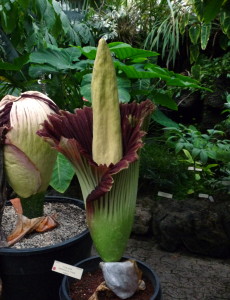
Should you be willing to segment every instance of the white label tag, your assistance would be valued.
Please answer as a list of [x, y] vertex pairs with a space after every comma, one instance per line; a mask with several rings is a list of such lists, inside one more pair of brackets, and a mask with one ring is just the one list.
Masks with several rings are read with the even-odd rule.
[[162, 192], [159, 191], [158, 193], [158, 197], [159, 196], [172, 199], [173, 197], [173, 195], [168, 193]]
[[67, 264], [55, 260], [52, 268], [52, 272], [53, 271], [78, 279], [81, 279], [83, 271], [83, 269]]
[[209, 195], [207, 194], [201, 194], [201, 193], [197, 196], [200, 198], [209, 198]]
[[189, 169], [187, 170], [194, 171], [194, 170], [197, 171], [201, 172], [203, 170], [200, 168], [195, 168], [191, 166], [187, 168]]
[[213, 196], [209, 196], [209, 198], [210, 202], [214, 202], [214, 200]]

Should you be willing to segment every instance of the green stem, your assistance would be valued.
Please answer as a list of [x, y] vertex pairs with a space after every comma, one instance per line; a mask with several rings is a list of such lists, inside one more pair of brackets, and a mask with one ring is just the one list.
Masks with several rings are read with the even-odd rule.
[[22, 207], [23, 211], [23, 215], [29, 218], [33, 218], [43, 216], [43, 208], [45, 193], [39, 193], [26, 198], [20, 198], [21, 200]]

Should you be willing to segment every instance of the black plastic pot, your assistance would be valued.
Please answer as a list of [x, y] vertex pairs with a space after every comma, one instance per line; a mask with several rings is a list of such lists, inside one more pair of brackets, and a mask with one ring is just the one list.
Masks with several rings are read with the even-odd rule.
[[[47, 247], [22, 249], [4, 248], [0, 248], [0, 276], [2, 280], [2, 300], [55, 300], [59, 299], [59, 288], [64, 275], [51, 271], [55, 259], [65, 263], [73, 265], [76, 261], [80, 261], [90, 256], [92, 244], [92, 241], [88, 230], [85, 230], [80, 234], [61, 243]], [[64, 197], [48, 196], [45, 201], [52, 202], [65, 202], [75, 204], [80, 208], [84, 208], [84, 205], [82, 201], [76, 199]]]
[[[160, 300], [162, 299], [160, 281], [156, 273], [150, 268], [147, 265], [140, 261], [135, 259], [136, 263], [137, 262], [138, 266], [142, 271], [144, 276], [148, 278], [151, 282], [154, 288], [154, 292], [150, 299], [148, 300]], [[89, 272], [93, 271], [99, 268], [99, 263], [103, 260], [98, 256], [93, 256], [91, 257], [83, 260], [74, 265], [78, 267], [84, 269], [84, 271]], [[71, 284], [75, 279], [71, 278], [67, 276], [64, 276], [59, 292], [60, 300], [72, 300], [69, 296], [69, 288]], [[130, 259], [130, 257], [122, 257], [125, 259]]]

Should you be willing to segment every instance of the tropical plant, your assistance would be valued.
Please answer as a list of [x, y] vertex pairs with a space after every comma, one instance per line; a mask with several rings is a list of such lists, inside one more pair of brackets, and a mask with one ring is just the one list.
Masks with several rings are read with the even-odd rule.
[[[4, 168], [5, 173], [1, 180], [6, 176], [8, 183], [19, 198], [16, 198], [13, 203], [18, 206], [17, 214], [19, 219], [17, 223], [15, 231], [8, 240], [9, 244], [14, 243], [32, 229], [36, 230], [39, 226], [40, 231], [44, 230], [46, 221], [50, 221], [48, 217], [43, 217], [43, 207], [45, 194], [49, 184], [57, 154], [56, 152], [36, 135], [36, 131], [40, 128], [40, 124], [45, 120], [50, 113], [58, 112], [58, 108], [54, 102], [44, 94], [37, 92], [29, 91], [22, 94], [18, 97], [8, 95], [3, 98], [0, 103], [0, 113], [1, 119], [0, 123], [1, 133], [1, 140], [3, 144], [3, 154], [0, 168]], [[4, 186], [1, 185], [2, 189], [1, 193], [5, 193]], [[52, 220], [50, 229], [56, 222]], [[0, 199], [3, 201], [7, 199]]]
[[[73, 114], [63, 111], [59, 114], [50, 115], [49, 120], [44, 122], [43, 127], [38, 133], [47, 142], [67, 157], [73, 165], [81, 187], [86, 209], [87, 222], [95, 246], [102, 259], [107, 262], [118, 262], [122, 256], [131, 231], [134, 217], [138, 178], [139, 164], [138, 155], [144, 133], [142, 130], [147, 128], [147, 119], [155, 107], [149, 99], [138, 104], [134, 102], [127, 104], [119, 104], [119, 99], [114, 64], [107, 43], [102, 39], [99, 44], [95, 61], [92, 80], [92, 108], [86, 107], [79, 109]], [[138, 289], [136, 284], [127, 297], [132, 295]], [[127, 273], [125, 281], [133, 281]], [[119, 289], [115, 294], [119, 295], [124, 292]], [[114, 271], [113, 276], [117, 277]]]

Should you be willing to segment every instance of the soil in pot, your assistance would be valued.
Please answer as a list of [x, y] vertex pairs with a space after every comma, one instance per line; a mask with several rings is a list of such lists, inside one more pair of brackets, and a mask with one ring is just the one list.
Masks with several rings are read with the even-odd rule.
[[[91, 272], [87, 272], [85, 273], [80, 281], [74, 281], [70, 286], [70, 298], [73, 300], [88, 300], [91, 295], [93, 294], [96, 289], [104, 280], [103, 275], [101, 269], [97, 269], [97, 270]], [[146, 289], [142, 291], [138, 291], [131, 297], [127, 299], [134, 300], [149, 300], [153, 294], [154, 292], [153, 287], [149, 279], [143, 277], [143, 281], [144, 280], [146, 285]], [[113, 292], [107, 293], [103, 291], [101, 291], [98, 295], [98, 300], [121, 300], [120, 298], [116, 296]]]
[[[96, 289], [104, 280], [99, 264], [103, 260], [98, 256], [93, 256], [75, 264], [75, 266], [84, 269], [82, 280], [78, 281], [68, 276], [64, 276], [62, 283], [60, 287], [59, 294], [60, 300], [88, 300], [91, 295], [93, 294]], [[148, 266], [144, 263], [136, 259], [135, 260], [142, 273], [143, 278], [146, 283], [146, 290], [137, 292], [131, 297], [127, 299], [131, 300], [161, 300], [162, 298], [161, 288], [160, 281], [157, 274]], [[121, 300], [114, 295], [114, 294], [110, 297], [101, 294], [99, 300]], [[129, 257], [124, 256], [121, 260], [134, 259]], [[78, 292], [74, 290], [80, 290]]]

